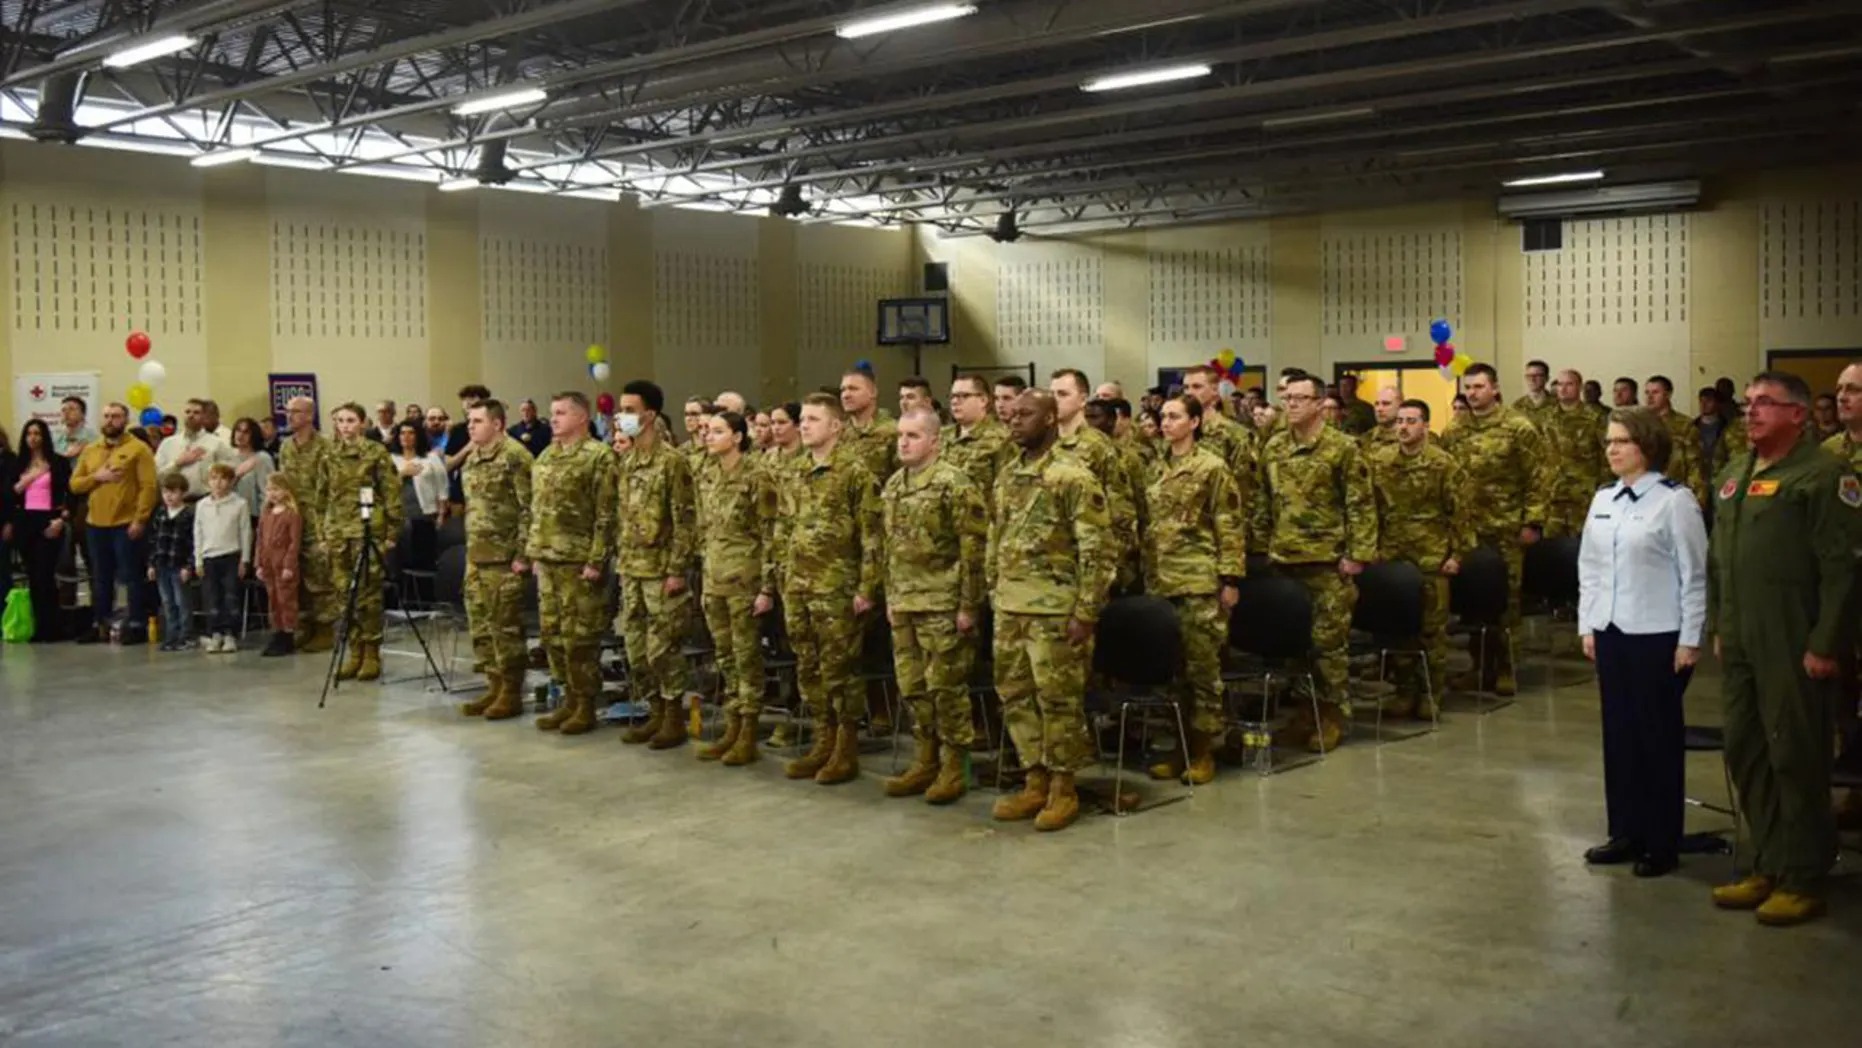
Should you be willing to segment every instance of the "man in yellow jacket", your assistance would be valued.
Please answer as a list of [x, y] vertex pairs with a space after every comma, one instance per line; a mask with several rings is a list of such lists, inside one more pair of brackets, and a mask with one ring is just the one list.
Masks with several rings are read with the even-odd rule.
[[70, 484], [73, 495], [88, 495], [86, 550], [90, 566], [95, 630], [79, 635], [78, 643], [94, 643], [108, 638], [114, 620], [116, 585], [122, 583], [127, 591], [127, 617], [119, 633], [121, 644], [141, 644], [147, 641], [143, 583], [146, 551], [143, 537], [158, 497], [153, 453], [144, 442], [127, 434], [129, 409], [122, 403], [110, 403], [102, 413], [100, 439], [89, 444], [78, 457]]

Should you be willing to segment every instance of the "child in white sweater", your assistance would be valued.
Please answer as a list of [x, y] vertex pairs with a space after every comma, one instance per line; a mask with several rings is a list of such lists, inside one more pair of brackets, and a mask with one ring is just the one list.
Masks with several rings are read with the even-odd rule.
[[194, 553], [197, 571], [202, 580], [207, 625], [202, 647], [205, 652], [236, 652], [241, 610], [241, 582], [249, 573], [254, 549], [250, 508], [245, 499], [234, 492], [235, 474], [230, 465], [215, 463], [208, 473], [209, 494], [194, 505]]

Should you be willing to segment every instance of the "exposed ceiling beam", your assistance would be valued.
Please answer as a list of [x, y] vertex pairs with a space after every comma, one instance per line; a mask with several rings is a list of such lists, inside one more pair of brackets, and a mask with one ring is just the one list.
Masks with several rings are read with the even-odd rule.
[[37, 65], [13, 71], [0, 80], [0, 87], [37, 82], [56, 73], [87, 68], [130, 41], [179, 33], [202, 34], [253, 18], [262, 17], [310, 4], [312, 0], [207, 0], [201, 3], [168, 11], [147, 22], [124, 20], [60, 52], [56, 57]]

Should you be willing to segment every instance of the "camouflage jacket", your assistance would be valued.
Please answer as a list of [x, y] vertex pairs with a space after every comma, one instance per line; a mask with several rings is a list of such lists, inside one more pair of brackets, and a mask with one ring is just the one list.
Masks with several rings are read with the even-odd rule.
[[1394, 449], [1398, 442], [1394, 425], [1377, 424], [1359, 437], [1361, 450], [1374, 454], [1383, 450]]
[[1550, 505], [1588, 507], [1598, 487], [1610, 478], [1603, 451], [1603, 440], [1607, 425], [1605, 419], [1579, 405], [1568, 409], [1557, 406], [1536, 421], [1544, 440], [1549, 463], [1546, 502]]
[[[312, 440], [302, 445], [292, 436], [281, 437], [279, 468], [292, 482], [299, 507], [308, 529], [320, 524], [326, 496], [322, 487], [325, 464], [333, 444], [331, 439], [313, 431]], [[398, 490], [394, 497], [399, 498]]]
[[1549, 418], [1558, 411], [1558, 401], [1554, 395], [1548, 393], [1535, 402], [1530, 395], [1523, 394], [1514, 400], [1511, 406], [1512, 410], [1543, 431]]
[[[1852, 470], [1862, 473], [1862, 443], [1852, 442], [1845, 431], [1825, 440], [1820, 446], [1851, 466]], [[1742, 424], [1742, 439], [1744, 437]]]
[[621, 577], [659, 579], [685, 576], [696, 564], [696, 535], [692, 469], [686, 457], [668, 445], [656, 442], [650, 445], [637, 444], [618, 460], [616, 485], [619, 503], [617, 519], [617, 569]]
[[1112, 552], [1115, 562], [1136, 551], [1142, 479], [1131, 475], [1129, 462], [1105, 435], [1092, 427], [1083, 425], [1071, 435], [1061, 435], [1055, 446], [1058, 452], [1069, 456], [1088, 470], [1099, 483], [1106, 500], [1110, 516]]
[[880, 555], [880, 508], [875, 482], [854, 447], [837, 446], [825, 464], [815, 462], [811, 454], [800, 459], [788, 484], [789, 504], [778, 519], [775, 539], [778, 587], [786, 595], [865, 597], [876, 602], [881, 586]]
[[897, 423], [885, 409], [878, 409], [872, 422], [860, 426], [849, 418], [839, 445], [852, 450], [877, 483], [882, 483], [898, 469], [897, 448]]
[[[1204, 411], [1200, 449], [1214, 454], [1228, 466], [1244, 506], [1252, 495], [1258, 447], [1254, 431], [1222, 414]], [[1152, 465], [1153, 471], [1159, 469], [1168, 457], [1168, 446], [1160, 441]]]
[[591, 565], [605, 569], [614, 551], [615, 515], [618, 507], [616, 458], [608, 446], [590, 438], [581, 438], [569, 446], [553, 443], [537, 459], [533, 469], [533, 500], [526, 559], [554, 563]]
[[[1735, 417], [1723, 425], [1719, 437], [1714, 446], [1711, 474], [1717, 477], [1734, 456], [1750, 450], [1748, 429], [1743, 417]], [[1840, 433], [1836, 439], [1843, 439]]]
[[1456, 458], [1433, 443], [1425, 443], [1417, 454], [1407, 455], [1394, 444], [1376, 454], [1371, 463], [1377, 506], [1381, 560], [1409, 560], [1426, 572], [1435, 573], [1447, 558], [1464, 556], [1477, 545], [1469, 522], [1465, 471]]
[[941, 438], [940, 459], [959, 469], [975, 484], [985, 500], [992, 496], [994, 480], [1002, 461], [1014, 451], [1006, 426], [991, 414], [965, 435], [956, 424], [944, 427]]
[[987, 538], [987, 518], [983, 494], [956, 465], [939, 460], [917, 471], [903, 467], [887, 481], [881, 493], [884, 584], [888, 609], [904, 612], [931, 612], [956, 610], [975, 615], [984, 603], [983, 560]]
[[1007, 460], [998, 474], [986, 556], [986, 579], [994, 611], [1017, 614], [1067, 616], [1095, 624], [1109, 594], [1119, 559], [1106, 497], [1097, 479], [1073, 458], [1052, 447], [1030, 462], [1024, 453]]
[[403, 504], [400, 481], [386, 448], [378, 442], [360, 436], [350, 441], [332, 440], [324, 458], [319, 489], [323, 495], [321, 538], [333, 542], [359, 539], [362, 535], [362, 520], [359, 508], [362, 488], [372, 489], [374, 521], [371, 530], [378, 540], [387, 543], [399, 542]]
[[748, 596], [760, 593], [776, 594], [775, 563], [770, 551], [778, 515], [778, 482], [775, 462], [745, 455], [731, 471], [715, 460], [697, 478], [696, 518], [702, 565], [703, 592], [709, 596]]
[[466, 500], [466, 557], [474, 564], [507, 563], [520, 558], [529, 528], [533, 458], [523, 445], [507, 435], [502, 442], [487, 449], [471, 448], [461, 467], [461, 481]]
[[1472, 413], [1454, 418], [1442, 436], [1442, 447], [1458, 459], [1467, 473], [1472, 525], [1478, 536], [1515, 535], [1525, 524], [1543, 524], [1548, 514], [1546, 501], [1549, 485], [1549, 460], [1542, 435], [1531, 422], [1503, 407], [1496, 407], [1484, 417]]
[[1708, 503], [1708, 464], [1703, 462], [1698, 427], [1694, 420], [1671, 409], [1662, 419], [1672, 435], [1674, 446], [1668, 469], [1661, 471], [1666, 475], [1686, 485], [1695, 496], [1698, 505], [1705, 509]]
[[1146, 592], [1164, 597], [1207, 595], [1217, 593], [1224, 579], [1240, 579], [1246, 572], [1246, 515], [1240, 495], [1227, 464], [1213, 450], [1198, 446], [1187, 455], [1171, 457], [1163, 463], [1149, 484], [1146, 501], [1151, 517], [1143, 543], [1143, 572]]
[[1311, 443], [1300, 444], [1289, 426], [1272, 435], [1261, 452], [1259, 471], [1260, 489], [1252, 504], [1249, 547], [1266, 553], [1274, 563], [1301, 564], [1333, 563], [1341, 559], [1368, 561], [1376, 559], [1378, 540], [1374, 495], [1369, 467], [1353, 439], [1333, 427], [1322, 427]]
[[1377, 424], [1374, 407], [1362, 400], [1355, 397], [1343, 404], [1339, 426], [1347, 435], [1360, 436], [1375, 428]]

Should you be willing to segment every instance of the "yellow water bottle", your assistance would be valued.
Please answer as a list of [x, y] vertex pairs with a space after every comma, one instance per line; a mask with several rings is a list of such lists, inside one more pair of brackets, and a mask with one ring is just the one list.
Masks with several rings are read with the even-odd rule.
[[697, 694], [693, 694], [688, 697], [689, 705], [689, 720], [688, 733], [694, 739], [702, 737], [703, 733], [702, 700]]

